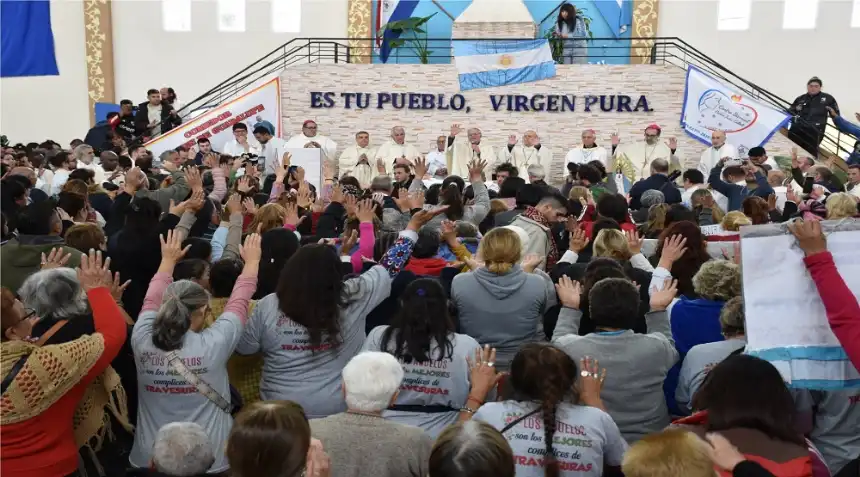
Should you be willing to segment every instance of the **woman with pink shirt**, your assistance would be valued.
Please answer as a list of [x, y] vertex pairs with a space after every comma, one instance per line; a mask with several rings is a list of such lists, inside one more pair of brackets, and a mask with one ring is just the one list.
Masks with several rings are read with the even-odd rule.
[[224, 450], [233, 421], [231, 416], [232, 406], [226, 365], [241, 336], [248, 317], [248, 305], [257, 285], [257, 277], [261, 255], [260, 235], [249, 234], [240, 252], [245, 264], [221, 316], [208, 328], [203, 329], [210, 298], [208, 292], [198, 284], [189, 280], [172, 281], [174, 267], [188, 250], [181, 247], [181, 235], [168, 231], [166, 239], [161, 237], [161, 264], [149, 286], [140, 315], [133, 329], [131, 342], [137, 364], [139, 405], [134, 445], [128, 459], [133, 467], [146, 468], [151, 464], [153, 446], [159, 429], [165, 424], [181, 421], [193, 421], [205, 428], [216, 449], [215, 461], [209, 471], [215, 473], [227, 471], [228, 466]]

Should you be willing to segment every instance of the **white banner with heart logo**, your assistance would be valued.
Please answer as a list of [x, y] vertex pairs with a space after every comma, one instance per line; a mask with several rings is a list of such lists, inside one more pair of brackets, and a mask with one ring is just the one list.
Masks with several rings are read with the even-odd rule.
[[764, 145], [778, 130], [786, 125], [790, 118], [786, 112], [778, 110], [726, 85], [694, 66], [688, 66], [685, 94], [680, 124], [689, 135], [710, 147], [712, 131], [719, 130], [725, 131], [728, 143], [734, 145], [742, 157], [746, 157], [750, 148]]

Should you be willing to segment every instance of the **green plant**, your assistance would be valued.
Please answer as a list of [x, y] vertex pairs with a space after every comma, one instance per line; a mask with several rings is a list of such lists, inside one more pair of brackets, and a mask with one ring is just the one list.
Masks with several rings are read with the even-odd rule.
[[398, 38], [389, 40], [389, 46], [392, 50], [404, 47], [411, 49], [419, 59], [422, 64], [428, 64], [430, 56], [433, 52], [428, 45], [428, 36], [427, 32], [423, 27], [436, 13], [425, 17], [412, 17], [405, 19], [387, 23], [379, 33], [380, 38], [387, 31], [397, 34]]
[[[561, 62], [563, 54], [563, 43], [564, 39], [556, 37], [555, 34], [556, 24], [557, 20], [553, 19], [550, 28], [545, 31], [543, 37], [544, 38], [549, 40], [553, 58], [557, 63]], [[593, 33], [591, 29], [592, 19], [590, 16], [583, 14], [588, 9], [577, 7], [577, 16], [583, 19], [587, 37], [592, 40], [593, 36]]]

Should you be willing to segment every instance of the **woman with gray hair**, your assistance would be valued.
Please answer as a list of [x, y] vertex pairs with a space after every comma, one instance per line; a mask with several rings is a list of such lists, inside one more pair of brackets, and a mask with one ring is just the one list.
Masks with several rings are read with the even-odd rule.
[[181, 248], [181, 234], [168, 231], [166, 239], [161, 237], [161, 264], [148, 289], [141, 313], [133, 330], [131, 341], [138, 367], [139, 410], [134, 444], [129, 459], [133, 467], [144, 468], [150, 463], [157, 431], [169, 422], [193, 420], [205, 428], [215, 447], [215, 460], [209, 471], [215, 473], [227, 471], [228, 466], [224, 451], [232, 423], [229, 385], [226, 364], [241, 336], [247, 318], [248, 304], [255, 290], [261, 253], [259, 234], [249, 234], [241, 250], [244, 268], [222, 313], [211, 327], [203, 329], [210, 296], [198, 283], [187, 280], [172, 282], [173, 269], [189, 248]]
[[331, 467], [340, 475], [349, 475], [383, 477], [428, 476], [428, 464], [432, 440], [421, 428], [384, 419], [381, 413], [395, 402], [404, 376], [404, 372], [399, 361], [388, 352], [366, 351], [352, 358], [342, 371], [343, 391], [347, 407], [347, 411], [320, 419], [310, 419], [311, 434], [322, 442], [323, 447], [331, 457]]
[[151, 468], [161, 476], [168, 477], [203, 477], [215, 461], [213, 446], [205, 429], [197, 423], [191, 422], [174, 422], [165, 425], [159, 429], [153, 449]]

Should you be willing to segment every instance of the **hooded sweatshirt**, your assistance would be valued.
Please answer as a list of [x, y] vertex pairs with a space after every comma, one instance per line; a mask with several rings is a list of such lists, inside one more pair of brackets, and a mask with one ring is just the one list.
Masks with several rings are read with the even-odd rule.
[[496, 368], [506, 370], [520, 346], [526, 343], [544, 340], [542, 314], [557, 301], [553, 284], [549, 276], [538, 270], [533, 273], [527, 273], [517, 264], [510, 271], [504, 274], [496, 274], [483, 267], [473, 272], [459, 274], [453, 279], [451, 297], [458, 309], [461, 332], [474, 338], [482, 345], [489, 345], [497, 349]]
[[66, 266], [72, 268], [79, 267], [81, 252], [65, 245], [62, 237], [49, 235], [42, 236], [28, 235], [21, 235], [9, 241], [2, 247], [0, 255], [0, 284], [16, 293], [27, 278], [40, 270], [42, 253], [49, 254], [53, 248], [61, 248], [64, 254], [72, 254]]

